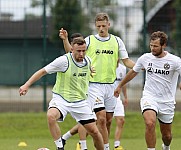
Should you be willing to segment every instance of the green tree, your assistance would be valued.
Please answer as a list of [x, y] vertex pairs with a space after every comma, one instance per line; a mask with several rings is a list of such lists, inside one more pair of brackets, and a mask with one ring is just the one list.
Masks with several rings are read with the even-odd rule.
[[[80, 0], [46, 0], [47, 4], [47, 7], [49, 7], [51, 12], [51, 16], [53, 24], [53, 31], [51, 36], [51, 40], [57, 45], [62, 47], [62, 43], [58, 36], [60, 28], [62, 27], [68, 31], [70, 36], [73, 33], [78, 32], [82, 33], [85, 37], [86, 36], [91, 33], [91, 30], [89, 26], [89, 20], [87, 16], [83, 12], [83, 10], [81, 6]], [[31, 6], [34, 7], [40, 6], [43, 5], [42, 0], [32, 0]]]
[[[93, 25], [94, 23], [94, 18], [96, 13], [101, 12], [107, 12], [109, 15], [111, 20], [115, 23], [116, 23], [117, 17], [116, 13], [111, 9], [110, 9], [113, 5], [117, 5], [110, 0], [59, 0], [46, 0], [47, 4], [47, 7], [49, 7], [51, 11], [51, 13], [53, 24], [53, 32], [51, 37], [52, 41], [56, 43], [57, 44], [62, 44], [58, 36], [59, 31], [61, 27], [65, 28], [69, 33], [69, 35], [70, 35], [75, 32], [79, 32], [86, 36], [92, 33], [91, 26], [93, 30], [94, 29], [95, 29]], [[31, 6], [34, 7], [38, 6], [43, 5], [43, 0], [32, 0]], [[109, 33], [116, 33], [117, 36], [120, 36], [120, 33], [113, 28], [111, 28]], [[87, 5], [82, 8], [81, 3], [81, 2], [85, 3]]]
[[59, 30], [62, 26], [64, 28], [71, 34], [75, 32], [79, 32], [86, 36], [87, 35], [91, 33], [91, 30], [89, 26], [89, 21], [85, 14], [83, 13], [80, 2], [79, 0], [70, 0], [72, 1], [64, 0], [57, 0], [54, 7], [52, 9], [52, 14], [53, 22], [54, 26], [53, 39], [56, 43], [57, 40], [58, 42], [61, 41], [57, 38], [58, 36]]
[[[110, 20], [114, 23], [112, 24], [116, 24], [118, 16], [117, 18], [117, 14], [118, 15], [114, 10], [114, 6], [119, 4], [117, 4], [117, 1], [111, 0], [86, 0], [87, 2], [88, 8], [87, 8], [90, 15], [89, 16], [89, 20], [94, 21], [94, 19], [95, 15], [99, 12], [105, 12], [109, 14]], [[109, 31], [112, 34], [114, 34], [120, 37], [121, 35], [121, 33], [119, 31], [115, 30], [115, 29], [112, 25]]]

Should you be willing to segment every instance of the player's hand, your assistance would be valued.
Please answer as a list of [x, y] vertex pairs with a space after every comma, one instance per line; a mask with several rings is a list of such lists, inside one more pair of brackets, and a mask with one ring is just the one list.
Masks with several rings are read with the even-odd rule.
[[93, 77], [96, 72], [95, 67], [92, 66], [91, 69], [91, 74], [90, 74], [92, 78], [93, 78]]
[[59, 30], [59, 37], [63, 40], [67, 39], [68, 37], [68, 32], [62, 28]]
[[121, 89], [122, 88], [118, 86], [115, 90], [114, 92], [114, 96], [118, 98], [120, 94]]
[[179, 87], [181, 91], [181, 83], [179, 83]]
[[126, 97], [123, 102], [123, 104], [125, 107], [128, 106], [128, 99]]
[[25, 95], [26, 95], [26, 94], [28, 91], [28, 87], [25, 85], [24, 85], [19, 88], [19, 92], [20, 96]]

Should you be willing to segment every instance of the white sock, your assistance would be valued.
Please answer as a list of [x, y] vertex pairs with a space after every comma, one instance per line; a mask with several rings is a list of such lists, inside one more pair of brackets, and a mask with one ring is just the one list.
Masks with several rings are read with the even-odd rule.
[[69, 139], [72, 135], [71, 135], [70, 131], [67, 132], [61, 137], [65, 140]]
[[164, 150], [170, 150], [170, 146], [168, 146], [164, 145]]
[[81, 150], [83, 150], [87, 149], [87, 147], [86, 140], [80, 140], [79, 142], [81, 146]]
[[54, 141], [57, 147], [62, 148], [63, 146], [61, 136], [58, 140]]
[[155, 150], [155, 148], [147, 148], [147, 150]]
[[104, 145], [104, 150], [110, 150], [109, 147], [109, 143], [105, 144]]
[[114, 143], [114, 147], [116, 147], [120, 146], [120, 141], [115, 141]]

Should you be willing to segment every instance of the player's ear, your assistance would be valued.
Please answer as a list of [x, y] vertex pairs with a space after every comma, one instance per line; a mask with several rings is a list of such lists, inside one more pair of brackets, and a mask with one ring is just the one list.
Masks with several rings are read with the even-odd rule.
[[166, 44], [165, 43], [162, 47], [165, 49], [166, 48]]
[[110, 22], [108, 22], [108, 26], [110, 29]]
[[73, 51], [73, 47], [71, 47], [71, 53]]

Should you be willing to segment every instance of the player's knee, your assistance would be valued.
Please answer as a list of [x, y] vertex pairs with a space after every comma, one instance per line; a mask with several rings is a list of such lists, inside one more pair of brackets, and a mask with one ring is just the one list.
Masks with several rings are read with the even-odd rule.
[[120, 117], [122, 118], [119, 118], [119, 122], [122, 124], [126, 123], [125, 122], [125, 118], [124, 117]]
[[107, 121], [106, 123], [106, 118], [102, 117], [99, 117], [99, 119], [97, 119], [97, 123], [102, 126], [105, 125], [106, 125]]
[[155, 130], [155, 123], [152, 121], [148, 121], [144, 124], [146, 125], [146, 129], [149, 130]]
[[107, 119], [107, 123], [106, 121], [108, 127], [109, 126], [110, 126], [112, 122], [112, 117], [111, 119]]
[[167, 133], [167, 134], [162, 135], [162, 139], [165, 141], [171, 141], [172, 139], [172, 134], [171, 133]]
[[47, 113], [47, 120], [49, 124], [56, 122], [56, 118], [53, 114], [49, 113]]
[[98, 129], [93, 129], [95, 130], [91, 130], [89, 134], [93, 137], [96, 137], [100, 135], [98, 134], [100, 134]]
[[125, 122], [125, 121], [124, 117], [122, 117], [116, 120], [116, 124], [121, 127], [123, 127], [123, 126]]

